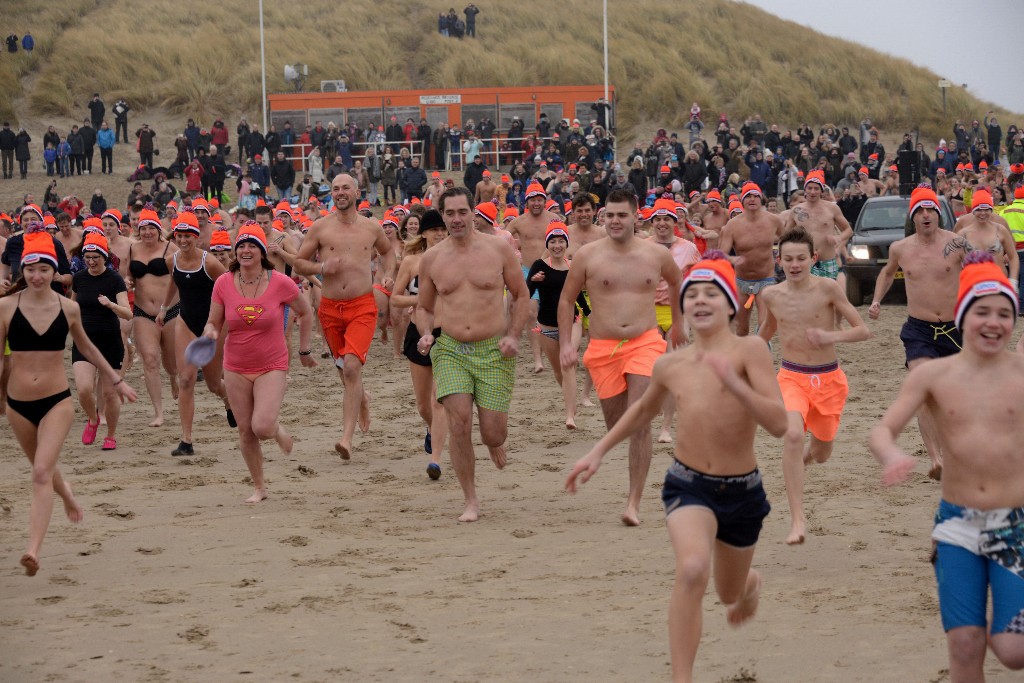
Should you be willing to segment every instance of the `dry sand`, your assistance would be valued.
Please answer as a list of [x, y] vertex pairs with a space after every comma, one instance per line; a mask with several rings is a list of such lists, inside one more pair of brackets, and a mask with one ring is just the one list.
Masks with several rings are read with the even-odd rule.
[[[77, 419], [60, 462], [87, 513], [82, 525], [70, 525], [57, 510], [40, 558], [42, 570], [31, 580], [16, 565], [26, 541], [30, 478], [27, 463], [7, 429], [0, 428], [0, 673], [2, 681], [552, 681], [668, 681], [666, 607], [674, 569], [658, 494], [671, 449], [657, 444], [640, 529], [618, 524], [626, 489], [625, 447], [616, 448], [597, 477], [574, 498], [561, 491], [567, 468], [605, 431], [597, 408], [582, 409], [577, 433], [565, 432], [559, 394], [549, 372], [533, 377], [521, 355], [510, 421], [510, 465], [498, 473], [478, 444], [478, 476], [484, 508], [478, 524], [458, 524], [462, 495], [446, 458], [440, 482], [427, 480], [422, 425], [414, 409], [407, 364], [375, 342], [365, 374], [374, 399], [372, 430], [357, 439], [353, 461], [343, 463], [331, 449], [340, 432], [341, 385], [332, 367], [295, 368], [281, 418], [300, 439], [289, 459], [267, 444], [270, 499], [255, 507], [241, 503], [251, 491], [236, 439], [211, 395], [200, 389], [195, 430], [197, 457], [182, 459], [168, 455], [179, 439], [173, 406], [162, 429], [146, 428], [151, 412], [146, 398], [124, 410], [119, 450], [109, 453], [80, 445], [81, 418]], [[781, 442], [761, 433], [757, 449], [774, 510], [767, 520], [755, 561], [766, 580], [758, 618], [739, 631], [726, 627], [723, 609], [709, 590], [698, 668], [698, 681], [824, 682], [947, 681], [945, 646], [929, 558], [929, 524], [940, 489], [925, 477], [925, 457], [907, 485], [885, 491], [865, 444], [867, 431], [893, 396], [904, 375], [898, 331], [903, 308], [887, 305], [872, 340], [841, 351], [852, 392], [832, 462], [809, 471], [806, 492], [811, 535], [802, 548], [783, 545], [789, 519], [780, 465]], [[989, 682], [1019, 680], [988, 657]], [[912, 453], [921, 446], [915, 427], [901, 440]], [[128, 380], [143, 393], [138, 365]]]

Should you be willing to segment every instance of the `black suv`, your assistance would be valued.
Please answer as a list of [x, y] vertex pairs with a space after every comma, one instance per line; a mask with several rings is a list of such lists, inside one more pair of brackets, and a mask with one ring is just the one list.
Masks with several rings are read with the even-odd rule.
[[[905, 229], [910, 200], [908, 196], [870, 197], [862, 208], [854, 227], [854, 234], [847, 246], [848, 259], [845, 264], [847, 297], [854, 306], [863, 305], [865, 295], [873, 294], [876, 279], [888, 260], [889, 248], [892, 243], [912, 234], [913, 229]], [[946, 197], [940, 197], [940, 227], [951, 231], [956, 220]], [[906, 296], [902, 283], [903, 271], [897, 270], [895, 280], [887, 298], [895, 292], [900, 296]]]

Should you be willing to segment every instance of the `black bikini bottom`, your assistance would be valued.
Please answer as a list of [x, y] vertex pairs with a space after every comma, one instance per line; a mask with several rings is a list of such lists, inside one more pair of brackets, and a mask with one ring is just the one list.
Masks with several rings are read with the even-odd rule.
[[[155, 323], [156, 321], [156, 316], [149, 314], [136, 305], [133, 305], [133, 317], [142, 317]], [[180, 312], [180, 303], [176, 304], [166, 311], [164, 321], [166, 323], [172, 320], [178, 316]]]
[[58, 404], [64, 400], [71, 398], [70, 388], [58, 393], [44, 398], [28, 401], [20, 401], [8, 396], [7, 403], [9, 408], [31, 422], [38, 427], [43, 418]]

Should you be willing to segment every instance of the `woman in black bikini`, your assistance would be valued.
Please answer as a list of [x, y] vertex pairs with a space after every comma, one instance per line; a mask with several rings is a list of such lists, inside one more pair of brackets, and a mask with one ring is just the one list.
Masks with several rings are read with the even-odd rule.
[[[424, 451], [431, 456], [427, 469], [428, 476], [436, 481], [441, 475], [441, 461], [447, 429], [447, 424], [443, 406], [437, 402], [430, 356], [420, 353], [417, 347], [420, 337], [415, 325], [409, 322], [404, 334], [403, 353], [410, 362], [410, 370], [418, 412], [426, 424], [427, 430], [424, 442]], [[392, 309], [409, 310], [417, 305], [419, 264], [424, 252], [440, 243], [447, 235], [447, 229], [438, 211], [432, 210], [425, 213], [419, 227], [419, 234], [414, 236], [407, 242], [390, 301]], [[440, 336], [440, 329], [433, 332], [435, 338]]]
[[[139, 216], [139, 240], [130, 246], [127, 262], [121, 261], [122, 275], [134, 285], [133, 324], [135, 342], [143, 361], [144, 376], [147, 390], [154, 407], [154, 417], [149, 426], [157, 427], [162, 425], [163, 417], [160, 372], [161, 357], [165, 370], [172, 379], [172, 396], [177, 399], [176, 371], [174, 357], [174, 326], [164, 326], [161, 330], [156, 323], [156, 317], [164, 300], [171, 278], [166, 258], [177, 251], [177, 247], [163, 240], [160, 220], [155, 211], [144, 209]], [[169, 322], [179, 315], [178, 303], [173, 303], [165, 312], [165, 321]]]
[[83, 511], [56, 466], [58, 455], [70, 429], [74, 412], [63, 363], [66, 338], [69, 332], [83, 356], [95, 365], [112, 384], [121, 397], [133, 402], [137, 395], [119, 376], [89, 339], [83, 327], [79, 306], [51, 290], [58, 260], [52, 239], [45, 233], [26, 234], [19, 280], [0, 301], [0, 347], [6, 342], [10, 344], [12, 369], [6, 415], [13, 433], [32, 464], [32, 500], [29, 516], [29, 544], [20, 561], [27, 575], [32, 576], [39, 570], [39, 553], [52, 513], [54, 492], [62, 499], [68, 519], [74, 522], [82, 521]]
[[[131, 320], [131, 310], [124, 281], [118, 273], [109, 267], [110, 256], [109, 245], [102, 233], [86, 233], [80, 257], [86, 268], [74, 274], [72, 283], [73, 299], [80, 307], [82, 322], [88, 336], [112, 368], [120, 372], [125, 354], [118, 318]], [[95, 442], [100, 422], [96, 393], [101, 394], [103, 401], [103, 415], [106, 419], [107, 435], [102, 444], [102, 450], [114, 450], [117, 445], [115, 434], [120, 411], [120, 401], [111, 381], [100, 372], [97, 391], [97, 367], [83, 355], [75, 344], [72, 348], [72, 366], [79, 402], [87, 417], [87, 422], [82, 434], [82, 444], [89, 445]]]
[[[198, 369], [184, 361], [185, 349], [196, 337], [201, 336], [209, 315], [214, 283], [216, 279], [227, 271], [219, 261], [197, 246], [200, 235], [199, 222], [189, 209], [184, 209], [172, 222], [174, 240], [179, 250], [166, 258], [166, 265], [173, 275], [156, 320], [157, 325], [163, 329], [169, 322], [177, 327], [174, 332], [175, 362], [177, 370], [178, 402], [182, 433], [179, 445], [171, 454], [175, 456], [190, 456], [194, 454], [192, 432], [195, 403], [195, 386]], [[223, 338], [218, 345], [216, 355], [203, 369], [204, 380], [209, 390], [224, 401], [229, 424], [233, 429], [237, 426], [228, 404], [222, 377]], [[167, 321], [165, 313], [177, 297], [180, 314], [177, 323]]]
[[[568, 247], [568, 230], [564, 223], [555, 220], [548, 226], [545, 242], [549, 255], [548, 259], [538, 259], [532, 265], [526, 279], [530, 294], [539, 293], [538, 320], [541, 336], [541, 346], [550, 363], [556, 380], [562, 388], [566, 416], [565, 427], [570, 430], [576, 429], [575, 419], [577, 405], [577, 391], [575, 367], [563, 370], [559, 358], [560, 351], [557, 318], [558, 303], [569, 270], [569, 262], [566, 258]], [[572, 330], [572, 342], [575, 349], [579, 347], [582, 335], [582, 324], [577, 314]], [[590, 308], [582, 292], [576, 300], [584, 315], [590, 315]]]

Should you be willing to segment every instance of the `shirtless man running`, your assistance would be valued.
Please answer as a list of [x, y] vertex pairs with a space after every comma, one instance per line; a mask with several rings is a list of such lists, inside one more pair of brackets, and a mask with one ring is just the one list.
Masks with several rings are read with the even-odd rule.
[[[551, 221], [559, 220], [558, 216], [546, 210], [547, 196], [541, 184], [537, 182], [530, 182], [525, 193], [526, 211], [508, 225], [509, 232], [518, 240], [521, 256], [521, 269], [524, 281], [534, 261], [542, 257], [545, 250], [545, 240], [547, 227]], [[536, 326], [536, 320], [539, 297], [530, 301], [530, 318], [527, 323], [531, 329], [529, 336], [534, 363], [533, 373], [543, 372], [542, 352], [539, 340], [539, 332], [532, 331]]]
[[[872, 321], [879, 318], [882, 301], [893, 283], [897, 270], [902, 268], [905, 278], [908, 317], [899, 335], [906, 351], [906, 367], [912, 370], [925, 362], [959, 353], [962, 347], [962, 337], [953, 322], [960, 272], [968, 243], [964, 238], [940, 227], [939, 199], [929, 187], [918, 187], [911, 195], [908, 219], [915, 233], [892, 244], [889, 251], [889, 259], [877, 278], [872, 302], [868, 314]], [[940, 480], [942, 472], [942, 445], [930, 404], [924, 402], [918, 412], [918, 423], [923, 441], [931, 461], [930, 477]]]
[[[665, 352], [666, 343], [659, 333], [654, 303], [657, 286], [662, 278], [668, 283], [668, 291], [678, 291], [682, 275], [669, 250], [658, 244], [635, 235], [637, 205], [635, 194], [617, 189], [608, 195], [604, 217], [608, 239], [592, 242], [576, 252], [560, 297], [558, 313], [561, 366], [567, 370], [577, 364], [577, 353], [571, 343], [571, 330], [576, 311], [576, 299], [582, 289], [587, 288], [593, 309], [591, 316], [591, 340], [582, 362], [592, 374], [607, 427], [612, 429], [629, 406], [636, 402], [648, 387], [654, 362]], [[651, 460], [650, 421], [630, 435], [629, 460], [629, 492], [622, 520], [628, 527], [640, 524], [639, 506]], [[670, 299], [672, 324], [671, 337], [674, 347], [684, 344], [683, 329], [678, 297]]]
[[810, 274], [836, 280], [841, 269], [837, 251], [853, 236], [853, 230], [835, 202], [821, 200], [827, 186], [823, 172], [818, 169], [807, 174], [804, 184], [804, 202], [796, 207], [788, 215], [785, 221], [784, 231], [798, 226], [811, 235], [814, 241], [814, 251], [817, 259], [811, 267]]
[[763, 210], [763, 195], [756, 184], [748, 182], [741, 187], [741, 199], [743, 211], [729, 221], [722, 230], [718, 248], [727, 254], [734, 249], [736, 257], [732, 259], [736, 272], [737, 284], [743, 300], [735, 318], [737, 336], [746, 336], [749, 332], [751, 297], [757, 302], [759, 324], [763, 324], [767, 314], [760, 293], [767, 287], [776, 284], [773, 245], [781, 234], [783, 223], [779, 217]]
[[477, 183], [475, 192], [474, 201], [477, 205], [483, 203], [491, 202], [497, 194], [498, 185], [493, 182], [491, 173], [488, 169], [482, 172], [482, 179]]
[[[377, 309], [372, 290], [370, 263], [379, 252], [384, 272], [382, 284], [389, 291], [393, 288], [396, 266], [395, 253], [379, 222], [359, 215], [356, 208], [359, 195], [358, 182], [349, 174], [339, 174], [333, 180], [331, 190], [336, 210], [313, 224], [299, 250], [294, 265], [295, 272], [308, 277], [323, 275], [323, 293], [319, 313], [322, 329], [345, 388], [343, 407], [343, 436], [334, 446], [343, 460], [350, 459], [357, 418], [361, 430], [365, 432], [370, 427], [369, 396], [363, 389], [362, 370], [371, 344], [376, 323]], [[312, 260], [318, 253], [321, 263]]]
[[724, 206], [722, 196], [718, 190], [712, 189], [707, 194], [706, 201], [706, 209], [702, 217], [703, 227], [696, 231], [696, 235], [706, 240], [708, 249], [719, 249], [719, 241], [722, 230], [730, 218]]
[[[439, 207], [450, 237], [424, 253], [420, 261], [418, 301], [414, 319], [421, 337], [417, 347], [420, 353], [431, 357], [438, 401], [443, 404], [449, 427], [451, 461], [464, 494], [465, 508], [458, 521], [471, 523], [480, 517], [480, 505], [475, 486], [475, 454], [472, 441], [473, 403], [477, 405], [481, 437], [498, 469], [506, 465], [507, 415], [513, 389], [518, 342], [529, 313], [529, 294], [514, 252], [504, 239], [474, 229], [470, 193], [464, 188], [450, 188], [440, 195]], [[505, 317], [504, 293], [507, 288], [512, 300], [512, 315]], [[442, 335], [435, 340], [431, 330], [442, 328]], [[439, 303], [442, 314], [434, 318]]]
[[[777, 377], [788, 415], [788, 424], [783, 445], [783, 470], [791, 514], [791, 530], [785, 541], [790, 545], [803, 543], [806, 532], [806, 519], [803, 508], [804, 465], [826, 462], [831, 454], [848, 392], [846, 376], [838, 364], [835, 344], [868, 340], [871, 333], [838, 284], [826, 278], [812, 277], [816, 240], [801, 227], [786, 231], [780, 239], [779, 258], [786, 277], [784, 282], [765, 290], [763, 297], [768, 314], [758, 334], [768, 343], [777, 328], [782, 347], [782, 366]], [[847, 320], [850, 329], [838, 330], [835, 323], [837, 317]], [[805, 445], [805, 432], [811, 433], [810, 441]]]

